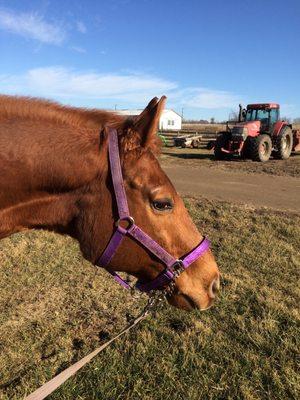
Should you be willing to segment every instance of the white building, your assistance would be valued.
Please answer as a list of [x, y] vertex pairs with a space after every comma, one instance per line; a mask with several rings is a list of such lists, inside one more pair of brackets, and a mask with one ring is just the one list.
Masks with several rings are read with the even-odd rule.
[[[159, 121], [159, 130], [181, 130], [182, 124], [182, 117], [172, 109], [165, 109], [163, 111]], [[123, 110], [115, 110], [118, 114], [132, 116], [136, 116], [140, 114], [144, 110], [140, 109], [127, 109]]]

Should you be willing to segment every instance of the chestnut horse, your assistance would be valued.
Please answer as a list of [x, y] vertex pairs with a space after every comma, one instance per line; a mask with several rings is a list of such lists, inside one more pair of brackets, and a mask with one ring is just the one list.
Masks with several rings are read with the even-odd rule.
[[[65, 107], [53, 102], [37, 99], [7, 96], [0, 97], [0, 239], [27, 229], [46, 229], [69, 235], [78, 240], [83, 257], [95, 264], [105, 248], [112, 234], [117, 213], [108, 161], [108, 140], [106, 126], [116, 129], [118, 133], [122, 170], [129, 208], [137, 224], [172, 255], [178, 258], [187, 253], [203, 239], [188, 214], [181, 199], [160, 166], [156, 158], [159, 148], [156, 132], [159, 119], [165, 104], [165, 97], [153, 99], [138, 117], [132, 118], [121, 116], [111, 112]], [[219, 287], [219, 272], [213, 256], [209, 249], [175, 280], [175, 290], [168, 301], [175, 306], [188, 310], [193, 308], [206, 309], [211, 305]], [[152, 281], [164, 268], [163, 264], [132, 240], [125, 238], [106, 270], [112, 271], [124, 271], [144, 281]]]

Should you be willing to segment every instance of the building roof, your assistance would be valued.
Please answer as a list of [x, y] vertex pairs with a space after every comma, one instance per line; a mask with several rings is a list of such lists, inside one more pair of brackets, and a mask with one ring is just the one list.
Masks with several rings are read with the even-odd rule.
[[118, 114], [131, 116], [135, 116], [140, 115], [143, 110], [144, 109], [123, 109], [121, 110], [116, 110], [114, 111]]

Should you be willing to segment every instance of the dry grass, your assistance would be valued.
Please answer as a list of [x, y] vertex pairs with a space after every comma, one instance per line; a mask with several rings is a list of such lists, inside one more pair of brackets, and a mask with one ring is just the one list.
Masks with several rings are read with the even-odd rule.
[[[300, 383], [297, 371], [297, 357], [300, 345], [299, 280], [300, 216], [241, 207], [199, 199], [188, 199], [187, 204], [197, 225], [210, 236], [223, 276], [222, 292], [218, 304], [207, 312], [185, 313], [167, 306], [153, 319], [145, 321], [140, 327], [104, 352], [53, 395], [51, 399], [115, 399], [171, 399], [213, 399], [279, 400], [299, 398]], [[96, 269], [81, 258], [77, 244], [70, 239], [46, 232], [31, 232], [13, 236], [0, 242], [0, 362], [1, 400], [20, 399], [39, 385], [95, 347], [110, 334], [125, 324], [126, 312], [135, 312], [146, 300], [134, 300], [102, 271]]]

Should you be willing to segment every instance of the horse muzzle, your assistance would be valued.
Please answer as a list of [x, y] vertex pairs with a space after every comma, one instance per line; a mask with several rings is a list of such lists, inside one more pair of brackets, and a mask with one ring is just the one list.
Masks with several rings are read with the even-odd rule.
[[203, 311], [211, 308], [215, 301], [218, 293], [220, 289], [220, 278], [218, 273], [217, 276], [213, 278], [209, 286], [206, 290], [202, 287], [197, 290], [194, 289], [193, 291], [176, 289], [173, 291], [172, 295], [167, 297], [168, 302], [175, 307], [189, 311], [196, 309]]

